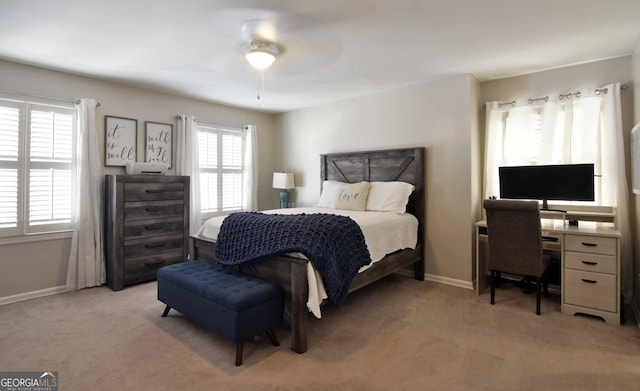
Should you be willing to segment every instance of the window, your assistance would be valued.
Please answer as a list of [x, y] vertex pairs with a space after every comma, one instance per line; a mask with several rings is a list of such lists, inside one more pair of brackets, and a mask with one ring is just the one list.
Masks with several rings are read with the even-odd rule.
[[[499, 194], [499, 187], [497, 171], [499, 166], [587, 163], [595, 164], [596, 177], [594, 181], [595, 189], [595, 202], [580, 202], [586, 205], [595, 204], [600, 206], [602, 198], [602, 183], [598, 175], [602, 170], [601, 131], [601, 98], [596, 96], [579, 99], [568, 102], [550, 102], [543, 105], [532, 105], [493, 110], [489, 116], [495, 116], [496, 120], [490, 119], [487, 131], [487, 170], [485, 174], [486, 189], [485, 196]], [[563, 203], [571, 204], [567, 201]]]
[[222, 128], [198, 123], [198, 136], [201, 198], [201, 205], [202, 217], [205, 218], [242, 210], [243, 205], [244, 133], [241, 129]]
[[74, 144], [76, 130], [75, 109], [72, 104], [65, 106], [0, 98], [0, 236], [4, 237], [51, 232], [70, 229], [72, 209], [72, 195], [74, 190], [73, 173], [75, 151]]

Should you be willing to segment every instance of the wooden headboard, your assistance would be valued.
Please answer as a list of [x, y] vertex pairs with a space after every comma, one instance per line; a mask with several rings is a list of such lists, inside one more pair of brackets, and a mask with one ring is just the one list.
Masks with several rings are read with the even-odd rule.
[[425, 147], [412, 148], [340, 153], [321, 154], [321, 183], [325, 180], [335, 180], [343, 182], [352, 183], [363, 181], [401, 181], [413, 184], [415, 188], [407, 206], [407, 211], [415, 216], [419, 222], [419, 231], [418, 242], [422, 242], [425, 214], [425, 186], [424, 163]]

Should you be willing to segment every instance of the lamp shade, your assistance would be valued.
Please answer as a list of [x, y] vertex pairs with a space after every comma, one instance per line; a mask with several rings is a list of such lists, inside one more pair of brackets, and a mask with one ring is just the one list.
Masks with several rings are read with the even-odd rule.
[[287, 173], [273, 172], [273, 182], [272, 187], [276, 189], [291, 189], [295, 187], [293, 173]]

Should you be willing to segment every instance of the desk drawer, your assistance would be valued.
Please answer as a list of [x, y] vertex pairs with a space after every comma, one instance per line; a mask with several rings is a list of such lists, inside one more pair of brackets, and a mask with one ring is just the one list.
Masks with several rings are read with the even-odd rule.
[[611, 256], [594, 254], [571, 252], [567, 251], [565, 254], [565, 267], [571, 269], [612, 274], [616, 274], [617, 267], [616, 262], [616, 256]]
[[597, 273], [567, 269], [565, 271], [563, 291], [564, 289], [564, 303], [612, 312], [616, 312], [617, 304], [616, 276], [607, 274]]
[[596, 254], [602, 254], [615, 256], [617, 252], [617, 239], [612, 237], [607, 237], [583, 235], [565, 235], [564, 249], [567, 251], [575, 251]]

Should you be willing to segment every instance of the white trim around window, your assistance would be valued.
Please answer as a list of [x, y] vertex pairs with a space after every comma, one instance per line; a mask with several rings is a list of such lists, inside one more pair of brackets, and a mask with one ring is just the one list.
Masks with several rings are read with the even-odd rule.
[[38, 98], [31, 99], [0, 93], [0, 238], [9, 238], [13, 242], [20, 242], [22, 237], [29, 241], [42, 234], [57, 233], [70, 230], [71, 226], [72, 201], [76, 186], [73, 180], [75, 167], [75, 150], [77, 127], [77, 112], [73, 103], [49, 102]]
[[200, 172], [201, 206], [203, 220], [215, 216], [243, 210], [243, 202], [245, 138], [245, 132], [239, 128], [234, 128], [198, 123], [199, 168]]

